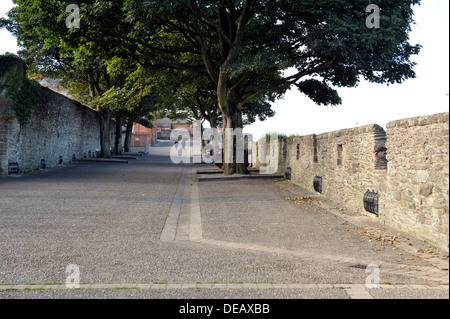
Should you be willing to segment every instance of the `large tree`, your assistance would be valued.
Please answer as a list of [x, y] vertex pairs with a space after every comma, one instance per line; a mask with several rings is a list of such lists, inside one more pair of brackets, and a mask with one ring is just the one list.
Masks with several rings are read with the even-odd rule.
[[[421, 46], [409, 44], [408, 35], [413, 18], [413, 5], [418, 4], [420, 0], [381, 0], [377, 2], [381, 13], [379, 28], [369, 28], [366, 22], [369, 14], [365, 11], [371, 1], [359, 0], [330, 1], [326, 0], [233, 0], [217, 1], [183, 0], [162, 0], [146, 1], [130, 0], [125, 3], [126, 19], [132, 26], [132, 31], [126, 36], [110, 33], [111, 38], [119, 42], [149, 67], [163, 67], [194, 72], [208, 76], [215, 86], [219, 107], [223, 117], [225, 128], [243, 128], [242, 112], [245, 105], [265, 96], [280, 97], [293, 85], [318, 104], [335, 105], [342, 103], [335, 87], [356, 87], [361, 78], [376, 83], [400, 83], [415, 76], [410, 57], [419, 52]], [[245, 165], [234, 162], [224, 165], [226, 174], [245, 171]], [[287, 68], [293, 72], [284, 73]]]
[[[180, 77], [174, 79], [168, 83], [164, 87], [171, 92], [161, 99], [167, 107], [172, 104], [174, 106], [169, 115], [172, 119], [187, 119], [193, 121], [197, 120], [209, 122], [210, 127], [215, 128], [219, 125], [223, 125], [223, 117], [218, 102], [217, 93], [215, 84], [206, 77], [193, 73], [184, 76], [184, 80], [180, 80]], [[276, 114], [271, 108], [271, 102], [275, 102], [275, 97], [270, 95], [261, 96], [246, 104], [242, 107], [243, 123], [244, 126], [254, 123], [258, 119], [264, 122], [268, 117], [272, 117]]]
[[[227, 0], [217, 1], [195, 0], [157, 0], [149, 1], [131, 0], [109, 1], [76, 1], [84, 11], [81, 20], [81, 37], [70, 37], [76, 43], [82, 42], [82, 48], [76, 51], [82, 56], [87, 52], [94, 56], [99, 52], [131, 57], [150, 70], [177, 70], [196, 73], [207, 78], [214, 84], [217, 97], [217, 104], [222, 114], [225, 129], [238, 129], [243, 127], [243, 111], [246, 105], [248, 114], [258, 113], [256, 100], [269, 101], [281, 96], [291, 87], [296, 87], [318, 104], [335, 105], [342, 103], [335, 87], [356, 87], [361, 79], [378, 83], [400, 83], [415, 76], [410, 58], [419, 52], [420, 45], [410, 45], [408, 35], [413, 19], [413, 8], [420, 0], [380, 0], [376, 3], [380, 9], [380, 26], [373, 28], [374, 24], [367, 24], [369, 0]], [[232, 162], [224, 165], [226, 174], [245, 172], [245, 165], [233, 157]], [[54, 16], [42, 16], [45, 21], [54, 20]], [[54, 35], [44, 33], [44, 38], [54, 39]], [[34, 1], [45, 7], [47, 1]], [[56, 1], [59, 6], [70, 1]], [[40, 17], [35, 22], [41, 26]]]
[[40, 73], [49, 77], [62, 79], [62, 84], [69, 89], [77, 99], [98, 111], [100, 123], [100, 141], [102, 157], [110, 157], [110, 129], [111, 109], [117, 107], [101, 97], [125, 81], [126, 74], [111, 75], [107, 70], [108, 60], [114, 58], [120, 50], [116, 45], [97, 42], [102, 36], [104, 30], [116, 26], [122, 17], [120, 10], [123, 2], [118, 1], [105, 3], [93, 0], [89, 1], [78, 1], [80, 13], [86, 17], [83, 21], [84, 27], [69, 27], [70, 23], [74, 23], [66, 9], [74, 1], [42, 0], [13, 0], [16, 5], [9, 13], [9, 21], [2, 20], [2, 26], [6, 26], [17, 38], [22, 50], [19, 51], [19, 55], [24, 58], [29, 67], [30, 72]]

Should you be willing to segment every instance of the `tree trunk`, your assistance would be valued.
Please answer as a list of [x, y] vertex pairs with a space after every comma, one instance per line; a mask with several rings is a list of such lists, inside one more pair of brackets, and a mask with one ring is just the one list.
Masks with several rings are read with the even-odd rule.
[[229, 86], [229, 78], [226, 72], [220, 72], [218, 79], [217, 90], [218, 104], [223, 116], [224, 128], [223, 149], [224, 159], [223, 163], [224, 175], [242, 174], [249, 174], [244, 159], [244, 142], [243, 125], [242, 112], [243, 100], [239, 93], [239, 87], [231, 88]]
[[115, 146], [116, 155], [123, 155], [122, 148], [122, 120], [119, 116], [116, 120], [116, 125], [115, 132], [116, 132], [115, 137], [115, 141], [114, 148]]
[[[223, 141], [224, 145], [223, 149], [224, 157], [223, 167], [225, 175], [242, 174], [250, 174], [245, 164], [244, 139], [243, 129], [242, 110], [237, 106], [232, 106], [227, 114], [223, 114], [224, 122], [224, 136]], [[227, 105], [231, 106], [230, 101]]]
[[125, 141], [124, 146], [125, 152], [131, 152], [131, 144], [133, 125], [134, 125], [133, 121], [129, 120], [128, 121], [126, 126], [126, 130]]
[[110, 143], [110, 121], [111, 117], [110, 114], [110, 110], [102, 108], [101, 108], [98, 113], [99, 113], [100, 124], [100, 128], [101, 150], [101, 157], [104, 158], [111, 158]]

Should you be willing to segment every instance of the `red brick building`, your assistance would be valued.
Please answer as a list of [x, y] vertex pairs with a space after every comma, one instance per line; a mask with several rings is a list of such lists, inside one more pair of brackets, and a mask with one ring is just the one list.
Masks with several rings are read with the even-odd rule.
[[172, 121], [169, 118], [159, 119], [156, 121], [152, 122], [154, 128], [148, 128], [136, 123], [134, 124], [131, 145], [133, 147], [144, 147], [147, 139], [150, 147], [155, 144], [158, 139], [169, 140], [171, 134], [173, 130], [180, 129], [185, 129], [189, 131], [192, 136], [193, 134], [193, 124], [185, 120], [180, 120]]

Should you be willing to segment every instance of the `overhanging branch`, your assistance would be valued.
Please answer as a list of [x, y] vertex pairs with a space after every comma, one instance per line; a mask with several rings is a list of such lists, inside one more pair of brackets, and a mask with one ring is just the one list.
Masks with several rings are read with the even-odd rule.
[[310, 75], [323, 70], [327, 68], [333, 64], [336, 60], [335, 56], [333, 59], [318, 66], [307, 70], [301, 71], [295, 74], [288, 77], [284, 78], [271, 82], [261, 83], [258, 87], [264, 87], [260, 89], [246, 94], [243, 97], [242, 105], [247, 103], [261, 95], [268, 92], [272, 92], [281, 89], [288, 88], [293, 85], [298, 81], [305, 76]]

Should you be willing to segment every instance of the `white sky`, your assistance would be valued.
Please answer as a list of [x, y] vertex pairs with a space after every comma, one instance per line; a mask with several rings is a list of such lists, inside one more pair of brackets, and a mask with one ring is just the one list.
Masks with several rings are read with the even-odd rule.
[[[343, 104], [335, 107], [318, 106], [295, 89], [287, 93], [284, 99], [276, 102], [272, 108], [277, 112], [274, 117], [263, 122], [257, 122], [245, 128], [245, 132], [253, 134], [256, 139], [268, 132], [306, 135], [314, 133], [318, 134], [335, 130], [371, 124], [378, 124], [384, 127], [389, 121], [418, 116], [427, 115], [449, 111], [449, 46], [449, 0], [422, 0], [422, 5], [415, 7], [415, 20], [410, 37], [410, 44], [420, 44], [424, 47], [419, 55], [412, 58], [418, 64], [415, 69], [417, 75], [416, 79], [410, 79], [402, 84], [389, 86], [363, 82], [356, 88], [338, 88], [339, 93], [343, 100]], [[7, 52], [17, 53], [18, 47], [15, 39], [6, 29], [0, 29], [0, 54]], [[0, 17], [6, 17], [6, 13], [14, 6], [11, 0], [0, 0]]]

